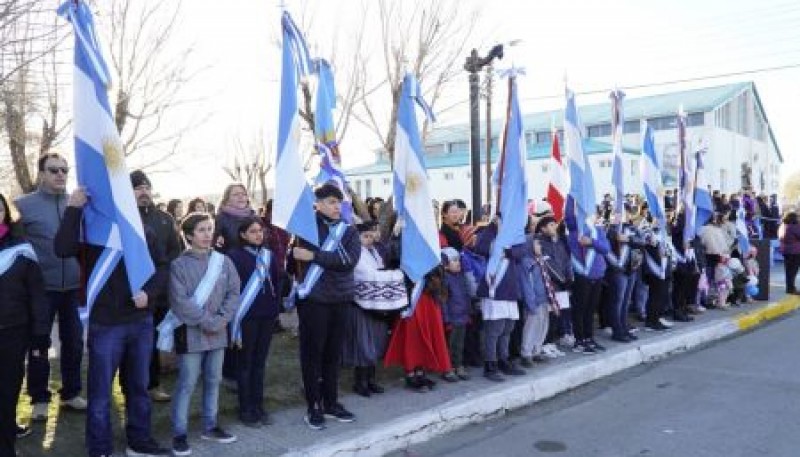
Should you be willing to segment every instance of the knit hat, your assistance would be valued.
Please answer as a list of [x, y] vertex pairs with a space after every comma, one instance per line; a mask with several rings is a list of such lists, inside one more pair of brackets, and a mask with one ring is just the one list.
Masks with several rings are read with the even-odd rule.
[[452, 261], [459, 260], [460, 256], [457, 250], [451, 247], [446, 247], [440, 250], [443, 258], [443, 260]]
[[142, 185], [146, 185], [152, 187], [150, 180], [142, 170], [136, 170], [130, 173], [130, 177], [132, 186], [134, 188], [138, 187]]
[[557, 222], [555, 218], [551, 216], [548, 215], [541, 218], [536, 225], [535, 229], [535, 233], [540, 233], [542, 229], [551, 223], [555, 223]]

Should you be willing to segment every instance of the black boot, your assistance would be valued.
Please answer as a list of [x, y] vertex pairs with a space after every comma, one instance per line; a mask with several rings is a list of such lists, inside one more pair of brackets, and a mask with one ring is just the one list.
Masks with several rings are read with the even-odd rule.
[[497, 362], [484, 362], [484, 377], [492, 381], [497, 382], [503, 382], [504, 380], [503, 376], [498, 372]]
[[380, 394], [384, 393], [385, 389], [381, 386], [377, 384], [376, 379], [376, 368], [374, 365], [365, 368], [367, 375], [366, 379], [368, 388], [371, 393]]
[[354, 384], [353, 389], [355, 393], [361, 396], [366, 397], [370, 397], [371, 393], [367, 385], [367, 376], [366, 367], [354, 367]]
[[525, 375], [526, 371], [523, 370], [515, 365], [512, 361], [508, 360], [500, 360], [498, 364], [499, 369], [503, 374], [511, 376], [518, 376]]

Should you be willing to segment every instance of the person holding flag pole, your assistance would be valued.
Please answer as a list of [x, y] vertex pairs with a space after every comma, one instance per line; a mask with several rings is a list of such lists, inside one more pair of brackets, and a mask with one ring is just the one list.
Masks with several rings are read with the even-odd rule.
[[305, 176], [299, 153], [300, 129], [298, 93], [299, 78], [309, 76], [311, 61], [305, 40], [288, 12], [284, 11], [282, 18], [283, 33], [281, 87], [276, 172], [277, 176], [273, 212], [273, 223], [295, 236], [287, 261], [287, 272], [294, 276], [294, 284], [288, 302], [296, 304], [299, 321], [300, 356], [307, 411], [304, 421], [313, 430], [325, 429], [325, 416], [343, 422], [353, 422], [356, 416], [338, 402], [338, 380], [346, 307], [354, 298], [354, 270], [360, 258], [361, 244], [357, 230], [342, 220], [342, 203], [345, 195], [338, 186], [329, 182], [317, 187], [312, 193]]
[[491, 381], [499, 382], [504, 380], [500, 373], [512, 376], [524, 375], [525, 371], [518, 367], [509, 357], [509, 346], [511, 334], [520, 316], [518, 302], [522, 297], [519, 281], [518, 270], [528, 247], [525, 231], [527, 223], [527, 183], [525, 170], [526, 146], [521, 113], [519, 107], [516, 77], [524, 71], [519, 68], [512, 68], [505, 73], [508, 77], [508, 96], [507, 113], [501, 152], [493, 179], [497, 189], [496, 213], [490, 224], [480, 232], [475, 248], [476, 253], [487, 258], [486, 274], [480, 280], [477, 292], [481, 307], [484, 327], [484, 376]]
[[413, 75], [407, 73], [403, 80], [398, 108], [394, 161], [394, 203], [398, 217], [394, 235], [400, 235], [400, 266], [414, 289], [410, 293], [409, 308], [396, 323], [384, 360], [386, 366], [401, 365], [406, 373], [406, 387], [418, 392], [424, 392], [433, 388], [437, 384], [426, 376], [426, 371], [445, 373], [452, 370], [441, 311], [437, 303], [443, 301], [441, 272], [436, 268], [441, 262], [441, 250], [430, 195], [422, 145], [414, 104], [419, 106], [431, 121], [435, 120], [432, 111], [423, 98], [418, 82]]
[[146, 237], [125, 163], [123, 147], [111, 113], [107, 92], [111, 79], [97, 39], [91, 11], [84, 1], [69, 0], [60, 6], [57, 13], [72, 23], [75, 36], [74, 63], [74, 126], [75, 152], [79, 186], [71, 195], [54, 243], [56, 255], [63, 258], [72, 257], [85, 259], [90, 274], [86, 283], [86, 306], [81, 312], [81, 319], [88, 323], [88, 404], [86, 416], [86, 448], [90, 457], [112, 455], [114, 446], [111, 418], [111, 400], [114, 377], [120, 366], [125, 365], [126, 414], [127, 456], [169, 455], [169, 450], [161, 447], [153, 438], [151, 432], [151, 400], [147, 390], [153, 342], [152, 302], [165, 285], [167, 279], [165, 255], [155, 246], [153, 233]]
[[602, 283], [606, 269], [605, 256], [609, 250], [608, 239], [604, 229], [595, 223], [597, 215], [596, 193], [591, 168], [588, 157], [584, 150], [582, 129], [573, 91], [566, 89], [565, 128], [565, 147], [569, 161], [570, 178], [571, 182], [569, 194], [565, 206], [565, 223], [568, 230], [568, 245], [571, 253], [574, 276], [573, 293], [571, 300], [573, 327], [576, 341], [572, 351], [579, 353], [593, 354], [606, 349], [593, 339], [594, 315], [599, 305]]

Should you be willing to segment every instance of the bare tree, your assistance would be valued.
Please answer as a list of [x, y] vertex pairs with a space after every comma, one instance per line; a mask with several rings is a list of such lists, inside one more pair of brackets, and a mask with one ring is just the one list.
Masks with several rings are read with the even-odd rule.
[[4, 42], [3, 67], [13, 69], [0, 80], [0, 112], [3, 116], [2, 132], [6, 142], [15, 180], [22, 193], [34, 190], [35, 184], [31, 171], [31, 165], [37, 157], [48, 152], [62, 139], [62, 135], [68, 124], [62, 120], [63, 114], [60, 104], [59, 59], [59, 45], [64, 44], [63, 24], [58, 24], [56, 16], [48, 9], [40, 9], [28, 4], [23, 14], [14, 15], [14, 24], [2, 31], [10, 41]]
[[209, 117], [202, 115], [183, 125], [176, 124], [169, 118], [177, 109], [186, 108], [203, 100], [187, 96], [186, 87], [200, 70], [193, 71], [189, 66], [193, 50], [191, 46], [178, 51], [171, 47], [181, 11], [181, 1], [169, 2], [150, 0], [116, 0], [110, 3], [111, 7], [108, 31], [110, 38], [110, 61], [116, 76], [114, 80], [116, 102], [113, 107], [115, 123], [121, 135], [126, 157], [146, 150], [147, 158], [138, 160], [141, 168], [150, 168], [176, 153], [186, 133], [204, 123]]
[[265, 205], [268, 199], [267, 175], [272, 168], [271, 155], [267, 150], [263, 131], [259, 131], [246, 146], [239, 137], [235, 139], [231, 148], [234, 156], [229, 160], [229, 164], [222, 167], [223, 171], [235, 182], [240, 182], [245, 185], [252, 201], [256, 201], [256, 188], [260, 188], [260, 204]]
[[[380, 0], [378, 11], [382, 46], [381, 50], [383, 73], [377, 80], [360, 85], [361, 93], [356, 97], [357, 107], [351, 114], [371, 131], [391, 159], [393, 155], [396, 132], [397, 112], [403, 75], [409, 71], [416, 76], [430, 105], [433, 109], [446, 88], [461, 71], [461, 61], [465, 57], [468, 43], [472, 36], [478, 16], [478, 11], [466, 9], [458, 0], [418, 0], [409, 8], [407, 3]], [[386, 95], [391, 96], [391, 107], [388, 113], [380, 111], [380, 106], [385, 105]], [[428, 131], [426, 122], [423, 131]]]

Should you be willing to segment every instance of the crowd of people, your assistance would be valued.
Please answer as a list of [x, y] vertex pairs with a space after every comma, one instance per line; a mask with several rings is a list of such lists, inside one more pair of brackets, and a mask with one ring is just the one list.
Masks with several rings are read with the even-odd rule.
[[[200, 438], [224, 444], [238, 439], [218, 422], [219, 390], [223, 382], [237, 387], [239, 420], [250, 428], [271, 423], [265, 407], [265, 373], [272, 338], [281, 312], [296, 310], [299, 322], [299, 360], [307, 409], [304, 421], [313, 430], [325, 429], [326, 419], [352, 423], [357, 417], [339, 401], [339, 373], [343, 367], [353, 370], [353, 392], [366, 398], [385, 392], [376, 375], [381, 366], [400, 366], [405, 373], [405, 388], [423, 394], [440, 384], [470, 381], [470, 367], [480, 367], [485, 378], [496, 383], [525, 374], [534, 366], [570, 352], [591, 355], [606, 350], [604, 338], [625, 345], [637, 340], [637, 320], [645, 331], [662, 332], [711, 308], [725, 308], [752, 301], [759, 271], [755, 248], [743, 252], [737, 240], [736, 211], [744, 207], [750, 237], [779, 238], [786, 271], [786, 293], [796, 294], [795, 278], [800, 267], [800, 227], [795, 211], [779, 212], [775, 198], [755, 197], [746, 192], [729, 196], [715, 195], [715, 214], [694, 239], [683, 239], [684, 218], [671, 191], [664, 198], [669, 221], [664, 227], [654, 222], [642, 197], [628, 196], [622, 217], [613, 214], [610, 198], [605, 198], [588, 230], [580, 230], [567, 202], [565, 218], [558, 220], [547, 201], [529, 201], [525, 243], [503, 247], [501, 273], [490, 275], [485, 270], [503, 218], [488, 213], [480, 223], [470, 224], [467, 206], [459, 199], [433, 203], [440, 222], [441, 265], [426, 275], [422, 289], [414, 289], [400, 268], [403, 223], [382, 199], [359, 200], [353, 225], [342, 221], [343, 192], [332, 183], [316, 187], [316, 221], [320, 247], [294, 237], [270, 223], [271, 205], [256, 211], [243, 184], [228, 184], [216, 211], [203, 199], [167, 201], [162, 209], [153, 202], [151, 180], [138, 169], [130, 176], [155, 272], [141, 291], [131, 291], [123, 261], [118, 263], [104, 280], [88, 316], [81, 316], [90, 274], [103, 259], [103, 248], [82, 240], [83, 208], [93, 197], [80, 187], [67, 194], [68, 162], [59, 154], [47, 154], [38, 161], [39, 188], [11, 202], [0, 194], [0, 366], [0, 457], [14, 456], [15, 440], [30, 431], [14, 419], [25, 376], [34, 422], [45, 420], [52, 394], [49, 390], [51, 331], [57, 315], [60, 343], [61, 407], [86, 411], [86, 453], [92, 457], [114, 454], [110, 397], [117, 373], [125, 399], [125, 431], [128, 456], [191, 455], [188, 416], [194, 387], [202, 379]], [[151, 418], [152, 402], [171, 402], [172, 446], [163, 446], [152, 437]], [[178, 374], [173, 393], [160, 387], [159, 351], [177, 353]], [[81, 368], [85, 353], [87, 360], [85, 399]]]

